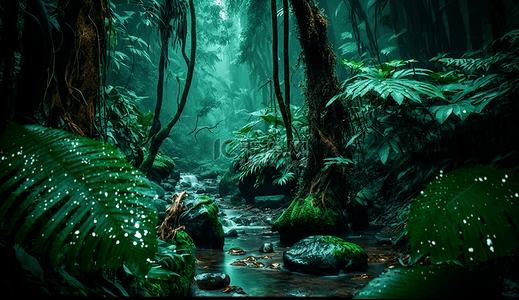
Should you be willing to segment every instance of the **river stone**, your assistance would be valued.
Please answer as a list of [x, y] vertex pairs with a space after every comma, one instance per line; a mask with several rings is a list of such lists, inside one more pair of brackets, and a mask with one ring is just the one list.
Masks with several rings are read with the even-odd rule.
[[228, 274], [222, 273], [203, 273], [195, 276], [194, 279], [195, 282], [200, 289], [206, 290], [210, 290], [222, 288], [230, 284], [230, 278]]
[[365, 270], [367, 267], [367, 255], [361, 247], [353, 243], [348, 242], [338, 237], [329, 235], [314, 235], [303, 239], [297, 242], [288, 250], [283, 253], [284, 266], [289, 270], [306, 273], [321, 275], [335, 275], [339, 274], [341, 270], [347, 272]]
[[264, 243], [259, 249], [259, 252], [266, 253], [270, 253], [274, 251], [273, 249], [273, 245], [274, 244], [266, 242], [268, 243]]
[[183, 201], [187, 208], [187, 210], [181, 214], [180, 220], [180, 224], [185, 226], [185, 230], [192, 238], [197, 248], [216, 249], [223, 249], [225, 232], [224, 233], [222, 224], [218, 217], [218, 207], [208, 196], [189, 196], [183, 200]]

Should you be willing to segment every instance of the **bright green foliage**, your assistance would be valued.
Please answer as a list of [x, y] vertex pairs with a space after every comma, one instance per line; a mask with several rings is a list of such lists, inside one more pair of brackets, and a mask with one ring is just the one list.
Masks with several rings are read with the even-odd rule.
[[294, 143], [297, 154], [298, 164], [293, 164], [287, 147], [286, 130], [282, 118], [274, 111], [268, 109], [264, 109], [251, 113], [251, 115], [262, 119], [269, 125], [267, 130], [256, 129], [260, 126], [264, 124], [261, 120], [252, 121], [244, 126], [238, 131], [233, 132], [233, 138], [228, 142], [229, 148], [227, 155], [234, 155], [234, 161], [238, 163], [240, 167], [238, 173], [240, 180], [249, 175], [256, 175], [256, 186], [263, 182], [266, 171], [269, 167], [274, 167], [280, 174], [275, 177], [273, 183], [282, 185], [295, 178], [301, 174], [302, 168], [306, 163], [307, 149], [304, 140], [307, 136], [308, 122], [301, 109], [293, 107], [291, 108], [292, 124], [295, 129], [295, 134]]
[[[369, 93], [373, 93], [382, 99], [386, 100], [390, 97], [400, 105], [407, 99], [413, 102], [422, 102], [421, 95], [433, 98], [445, 98], [438, 87], [430, 82], [414, 80], [409, 78], [420, 76], [427, 76], [431, 71], [425, 69], [415, 68], [404, 68], [397, 71], [397, 68], [416, 62], [412, 60], [407, 61], [399, 60], [394, 60], [383, 64], [382, 67], [359, 67], [364, 65], [359, 63], [353, 66], [361, 71], [359, 74], [343, 82], [342, 86], [345, 91], [330, 99], [326, 106], [328, 106], [341, 96], [347, 99], [355, 99], [358, 97], [363, 97]], [[347, 66], [351, 66], [354, 63], [347, 61], [340, 61]]]
[[353, 258], [363, 258], [367, 259], [367, 255], [364, 249], [358, 245], [354, 243], [349, 242], [341, 238], [335, 236], [327, 235], [326, 236], [322, 236], [324, 241], [327, 243], [335, 245], [337, 247], [334, 251], [333, 255], [337, 259], [339, 263], [347, 263]]
[[496, 169], [489, 166], [479, 166], [472, 168], [460, 168], [444, 174], [440, 173], [433, 182], [429, 184], [415, 200], [411, 207], [409, 215], [408, 228], [412, 262], [416, 262], [425, 255], [430, 254], [432, 263], [459, 259], [461, 254], [466, 262], [482, 262], [505, 255], [519, 245], [517, 230], [519, 226], [519, 175], [513, 170]]
[[42, 258], [38, 261], [53, 265], [64, 265], [69, 269], [87, 270], [94, 266], [104, 269], [115, 268], [125, 264], [136, 276], [145, 276], [151, 265], [146, 261], [154, 256], [157, 244], [155, 226], [157, 219], [156, 211], [145, 204], [155, 196], [144, 176], [124, 159], [117, 149], [110, 145], [55, 129], [32, 125], [20, 126], [9, 122], [0, 140], [0, 217], [5, 223], [5, 234], [14, 238], [14, 243], [23, 245], [29, 239], [34, 239], [34, 252]]
[[304, 199], [295, 198], [290, 205], [274, 223], [272, 227], [283, 230], [286, 229], [294, 229], [303, 230], [311, 235], [328, 231], [334, 232], [339, 227], [336, 225], [342, 223], [342, 212], [338, 209], [334, 209], [334, 202], [330, 196], [326, 197], [324, 202], [327, 208], [324, 212], [321, 209], [321, 200], [320, 196], [314, 196], [310, 195]]
[[195, 273], [196, 263], [193, 253], [195, 246], [190, 236], [185, 231], [177, 231], [175, 239], [166, 241], [158, 240], [158, 247], [153, 266], [150, 270], [147, 275], [148, 280], [144, 282], [143, 288], [147, 289], [150, 296], [157, 297], [163, 297], [180, 296], [187, 297], [190, 284]]

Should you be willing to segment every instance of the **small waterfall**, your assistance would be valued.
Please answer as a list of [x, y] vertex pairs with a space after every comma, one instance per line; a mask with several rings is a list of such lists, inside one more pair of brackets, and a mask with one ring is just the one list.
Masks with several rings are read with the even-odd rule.
[[189, 183], [191, 187], [193, 187], [198, 184], [199, 184], [198, 180], [195, 175], [191, 174], [182, 173], [181, 175], [180, 182], [184, 182]]
[[239, 225], [233, 220], [229, 219], [225, 218], [226, 219], [220, 220], [222, 221], [222, 225], [225, 227], [236, 227]]

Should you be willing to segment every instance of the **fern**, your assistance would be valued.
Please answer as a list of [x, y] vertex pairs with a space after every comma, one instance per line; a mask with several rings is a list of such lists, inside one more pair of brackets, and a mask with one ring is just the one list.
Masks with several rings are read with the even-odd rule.
[[[410, 79], [410, 77], [423, 76], [427, 76], [431, 71], [425, 69], [415, 68], [405, 68], [397, 71], [397, 68], [415, 61], [394, 60], [383, 64], [382, 67], [364, 67], [360, 64], [356, 69], [362, 72], [341, 84], [344, 91], [331, 98], [327, 104], [327, 107], [336, 100], [341, 97], [348, 99], [353, 99], [365, 97], [369, 93], [373, 93], [384, 100], [390, 97], [400, 105], [407, 99], [413, 102], [422, 103], [420, 95], [424, 95], [428, 97], [446, 99], [437, 86], [431, 83]], [[350, 67], [354, 65], [352, 61], [343, 60], [342, 63]]]
[[145, 177], [125, 160], [114, 146], [58, 130], [34, 125], [20, 126], [9, 122], [0, 140], [0, 217], [5, 223], [5, 234], [14, 239], [14, 244], [21, 244], [29, 238], [34, 239], [34, 251], [50, 265], [64, 265], [71, 270], [77, 266], [83, 270], [88, 270], [94, 266], [104, 269], [120, 267], [123, 263], [136, 275], [143, 277], [151, 267], [148, 260], [154, 257], [157, 245], [155, 226], [157, 222], [157, 215], [155, 210], [146, 206], [145, 201], [152, 199], [153, 195]]
[[422, 193], [411, 206], [409, 217], [408, 228], [412, 262], [416, 262], [425, 255], [430, 254], [432, 263], [444, 261], [455, 260], [462, 257], [468, 262], [480, 261], [482, 262], [505, 255], [519, 244], [517, 232], [519, 228], [519, 177], [515, 171], [499, 169], [495, 169], [489, 166], [479, 166], [470, 169], [466, 168], [461, 168], [445, 174], [441, 173]]

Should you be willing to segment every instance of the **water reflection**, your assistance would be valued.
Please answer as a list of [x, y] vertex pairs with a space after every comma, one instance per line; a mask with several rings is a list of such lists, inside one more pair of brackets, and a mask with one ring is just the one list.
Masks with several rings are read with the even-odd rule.
[[[367, 271], [346, 273], [334, 276], [319, 276], [290, 271], [284, 268], [282, 256], [288, 245], [280, 244], [278, 234], [271, 235], [269, 230], [259, 226], [237, 226], [236, 229], [241, 229], [245, 232], [236, 237], [226, 237], [223, 250], [197, 249], [195, 255], [198, 261], [196, 274], [207, 272], [222, 272], [228, 274], [231, 279], [230, 285], [242, 287], [248, 296], [284, 296], [291, 295], [312, 296], [351, 297], [373, 277], [382, 273], [387, 264], [382, 262], [370, 262]], [[348, 240], [359, 244], [368, 253], [378, 254], [390, 252], [390, 246], [378, 247], [373, 236], [357, 237]], [[242, 266], [234, 266], [230, 264], [237, 260], [241, 260], [251, 255], [257, 258], [257, 262], [263, 263], [266, 267], [253, 268]], [[258, 251], [262, 244], [270, 241], [274, 246], [274, 253], [263, 253]], [[210, 291], [201, 291], [199, 296], [227, 296], [221, 289]], [[227, 254], [226, 251], [234, 247], [239, 247], [247, 253], [243, 255], [235, 255]], [[275, 263], [281, 264], [278, 268], [268, 267]], [[272, 258], [262, 258], [266, 255]]]

